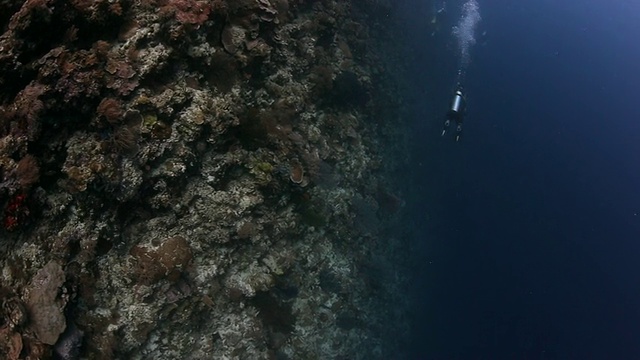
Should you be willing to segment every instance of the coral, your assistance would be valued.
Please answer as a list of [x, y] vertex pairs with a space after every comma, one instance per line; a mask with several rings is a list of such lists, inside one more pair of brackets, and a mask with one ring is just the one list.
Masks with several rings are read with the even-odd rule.
[[64, 314], [64, 308], [68, 299], [59, 296], [60, 289], [64, 283], [65, 279], [64, 273], [60, 264], [52, 260], [45, 265], [33, 278], [27, 291], [25, 303], [29, 313], [29, 317], [30, 321], [29, 326], [34, 332], [38, 340], [46, 344], [52, 345], [56, 343], [60, 334], [66, 329], [66, 322]]
[[15, 171], [18, 182], [23, 189], [29, 189], [32, 185], [38, 181], [40, 172], [38, 163], [35, 157], [29, 154], [28, 154], [18, 161]]
[[175, 0], [169, 0], [169, 6], [175, 7], [175, 16], [178, 21], [183, 24], [200, 25], [204, 23], [208, 18], [211, 11], [211, 7], [208, 1], [197, 1]]
[[23, 349], [23, 341], [20, 333], [14, 332], [7, 328], [7, 327], [0, 328], [0, 355], [2, 355], [4, 359], [11, 360], [16, 360], [20, 359], [20, 355]]
[[15, 230], [25, 225], [28, 220], [29, 216], [29, 208], [27, 204], [27, 195], [20, 193], [11, 197], [5, 209], [3, 221], [3, 225], [6, 230], [11, 231]]
[[274, 276], [268, 268], [254, 262], [245, 269], [243, 269], [232, 274], [227, 278], [226, 285], [230, 292], [238, 291], [243, 296], [247, 298], [252, 298], [261, 292], [269, 291], [275, 284], [275, 280]]
[[119, 127], [113, 131], [109, 140], [110, 146], [117, 152], [123, 154], [130, 152], [135, 149], [136, 149], [137, 145], [138, 135], [135, 129], [129, 126], [124, 125]]
[[158, 247], [147, 247], [138, 245], [132, 248], [130, 254], [135, 258], [137, 269], [136, 267], [135, 277], [138, 282], [149, 285], [153, 284], [162, 279], [166, 279], [172, 282], [178, 281], [181, 273], [187, 268], [192, 258], [192, 252], [188, 242], [182, 237], [176, 236], [163, 240]]
[[159, 9], [160, 17], [165, 17], [169, 15], [173, 16], [180, 24], [197, 25], [197, 26], [201, 25], [206, 21], [207, 21], [213, 9], [218, 7], [217, 1], [210, 1], [198, 0], [194, 1], [180, 0], [169, 0], [167, 1], [162, 1], [163, 5]]
[[136, 71], [128, 59], [118, 58], [113, 57], [108, 59], [105, 70], [108, 75], [105, 76], [105, 84], [107, 88], [115, 90], [120, 95], [128, 95], [136, 89], [139, 85], [139, 83]]
[[122, 102], [115, 98], [104, 98], [100, 103], [97, 108], [97, 114], [105, 118], [109, 124], [116, 124], [122, 121], [124, 113], [123, 106]]
[[222, 32], [221, 39], [224, 49], [230, 54], [234, 55], [241, 49], [244, 44], [246, 37], [246, 31], [243, 27], [236, 25], [231, 24], [227, 24], [224, 28]]
[[86, 18], [87, 18], [94, 22], [102, 22], [106, 20], [107, 15], [121, 16], [123, 13], [123, 3], [119, 0], [112, 1], [104, 0], [70, 0], [71, 5], [77, 10]]
[[26, 135], [30, 140], [34, 140], [39, 134], [40, 129], [38, 121], [38, 118], [44, 109], [44, 104], [40, 98], [45, 92], [46, 88], [42, 84], [34, 83], [32, 82], [19, 92], [14, 101], [12, 106], [15, 110], [9, 118], [13, 118], [17, 123], [13, 132], [19, 135]]
[[204, 74], [207, 81], [223, 92], [229, 92], [237, 80], [237, 65], [235, 60], [229, 55], [221, 51], [218, 51], [211, 55], [208, 71]]
[[237, 233], [238, 238], [243, 239], [248, 239], [257, 235], [259, 230], [256, 224], [252, 222], [245, 222], [238, 228]]
[[61, 184], [69, 191], [73, 193], [81, 192], [85, 191], [92, 182], [101, 176], [109, 179], [113, 168], [113, 163], [110, 162], [102, 150], [101, 142], [93, 134], [81, 132], [78, 132], [67, 141], [67, 156], [61, 170], [67, 175], [67, 179], [61, 180]]
[[28, 317], [23, 303], [18, 297], [12, 296], [11, 297], [7, 296], [7, 299], [3, 299], [2, 306], [2, 317], [5, 321], [4, 325], [8, 327], [11, 330], [22, 327], [28, 321]]
[[268, 186], [274, 179], [274, 168], [272, 164], [266, 161], [260, 161], [260, 159], [256, 159], [251, 161], [248, 165], [249, 170], [250, 174], [254, 176], [257, 183], [262, 186]]
[[295, 184], [302, 185], [305, 180], [304, 173], [304, 169], [299, 161], [295, 161], [291, 163], [290, 171], [290, 175], [289, 177], [291, 181]]
[[[399, 336], [406, 328], [402, 276], [399, 267], [406, 255], [398, 230], [379, 231], [395, 223], [401, 201], [390, 179], [402, 165], [403, 123], [395, 83], [403, 62], [412, 57], [390, 47], [398, 46], [390, 17], [372, 17], [367, 1], [211, 0], [0, 1], [0, 200], [3, 244], [0, 256], [1, 358], [88, 358], [219, 359], [398, 358]], [[396, 312], [378, 311], [393, 306]]]

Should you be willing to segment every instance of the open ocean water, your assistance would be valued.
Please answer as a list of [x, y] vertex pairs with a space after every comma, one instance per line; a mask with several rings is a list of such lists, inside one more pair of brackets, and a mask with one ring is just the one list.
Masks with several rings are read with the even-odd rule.
[[456, 144], [451, 133], [440, 138], [441, 125], [452, 95], [460, 55], [451, 28], [461, 22], [463, 1], [449, 1], [433, 23], [434, 11], [442, 8], [442, 1], [407, 1], [403, 3], [411, 47], [415, 47], [409, 105], [413, 114], [413, 200], [410, 204], [417, 259], [414, 271], [414, 319], [410, 359], [640, 359], [640, 167], [640, 111], [638, 100], [640, 77], [640, 3], [633, 1], [533, 1], [477, 0], [481, 20], [474, 29], [465, 82], [467, 110], [462, 141]]

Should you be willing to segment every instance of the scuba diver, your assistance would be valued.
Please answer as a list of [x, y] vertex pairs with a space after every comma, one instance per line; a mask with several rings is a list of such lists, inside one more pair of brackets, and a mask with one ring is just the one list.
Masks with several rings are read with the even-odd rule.
[[475, 28], [480, 19], [479, 7], [476, 0], [466, 0], [462, 8], [462, 15], [457, 25], [453, 27], [453, 35], [458, 39], [459, 53], [459, 57], [458, 70], [455, 83], [456, 84], [450, 106], [446, 114], [442, 134], [443, 137], [454, 120], [456, 124], [455, 137], [456, 143], [460, 140], [462, 133], [462, 124], [466, 115], [466, 99], [464, 92], [463, 84], [465, 83], [466, 71], [470, 63], [470, 55], [469, 50], [471, 46], [475, 44]]
[[462, 83], [458, 82], [449, 109], [446, 114], [443, 129], [441, 136], [444, 136], [453, 120], [456, 124], [455, 137], [456, 143], [460, 140], [462, 133], [462, 125], [464, 118], [466, 114], [466, 99], [464, 95]]

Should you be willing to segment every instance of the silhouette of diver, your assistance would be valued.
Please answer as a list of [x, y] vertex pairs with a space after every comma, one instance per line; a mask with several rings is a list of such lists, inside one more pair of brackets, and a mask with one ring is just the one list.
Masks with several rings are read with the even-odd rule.
[[446, 114], [443, 129], [441, 136], [444, 136], [452, 122], [456, 122], [455, 139], [457, 143], [460, 139], [462, 134], [462, 125], [464, 118], [466, 114], [466, 99], [464, 95], [462, 83], [458, 82], [449, 109]]

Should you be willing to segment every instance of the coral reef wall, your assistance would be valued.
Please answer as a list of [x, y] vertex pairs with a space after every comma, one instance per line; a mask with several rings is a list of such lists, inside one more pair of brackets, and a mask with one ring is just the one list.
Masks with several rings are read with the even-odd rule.
[[407, 327], [402, 262], [406, 252], [398, 222], [402, 212], [402, 195], [394, 180], [405, 165], [404, 134], [397, 80], [403, 59], [394, 50], [390, 4], [383, 1], [285, 0], [0, 0], [0, 359], [381, 359], [400, 358], [401, 338]]

